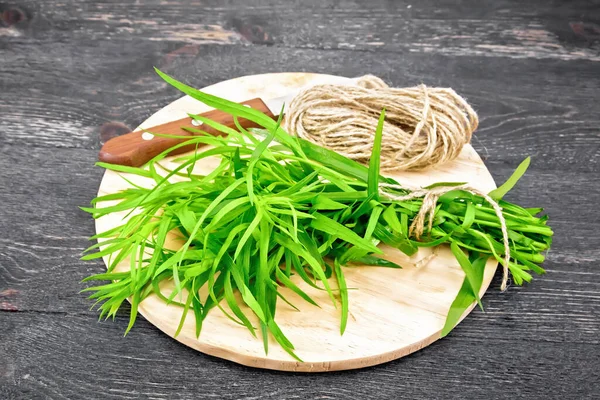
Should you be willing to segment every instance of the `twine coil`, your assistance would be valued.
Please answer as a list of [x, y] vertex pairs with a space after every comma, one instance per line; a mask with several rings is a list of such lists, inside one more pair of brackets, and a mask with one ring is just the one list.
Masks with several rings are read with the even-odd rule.
[[319, 85], [307, 89], [294, 98], [290, 104], [284, 123], [286, 130], [312, 142], [331, 149], [351, 159], [366, 164], [370, 157], [374, 135], [382, 109], [386, 108], [386, 119], [383, 130], [381, 154], [381, 167], [382, 171], [417, 170], [431, 167], [455, 159], [465, 144], [469, 143], [473, 132], [478, 126], [477, 114], [465, 100], [450, 88], [431, 88], [424, 85], [405, 88], [391, 88], [379, 78], [372, 75], [366, 75], [358, 79], [357, 86]]
[[[360, 163], [368, 164], [372, 150], [373, 140], [381, 111], [385, 108], [386, 114], [382, 136], [380, 169], [384, 171], [419, 170], [435, 166], [457, 158], [465, 144], [469, 144], [473, 132], [478, 126], [478, 115], [465, 100], [450, 88], [431, 88], [424, 85], [405, 88], [391, 88], [379, 78], [372, 75], [366, 75], [358, 79], [357, 86], [318, 85], [301, 92], [290, 104], [283, 124], [287, 131], [300, 137], [333, 150]], [[501, 225], [504, 251], [501, 290], [506, 290], [509, 272], [510, 250], [506, 223], [500, 206], [491, 197], [477, 189], [467, 185], [453, 186], [440, 186], [429, 189], [415, 189], [405, 196], [392, 195], [386, 188], [407, 189], [396, 185], [380, 184], [380, 192], [392, 200], [403, 201], [418, 198], [423, 198], [422, 206], [410, 226], [409, 233], [419, 239], [427, 227], [431, 230], [437, 202], [440, 196], [452, 190], [462, 190], [480, 196], [492, 206]]]

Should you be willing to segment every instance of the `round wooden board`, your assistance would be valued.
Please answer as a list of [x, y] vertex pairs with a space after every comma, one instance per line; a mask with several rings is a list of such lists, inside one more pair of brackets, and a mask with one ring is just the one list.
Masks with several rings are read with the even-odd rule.
[[[340, 309], [334, 307], [324, 292], [313, 289], [300, 279], [294, 279], [295, 283], [308, 293], [322, 308], [312, 306], [284, 288], [284, 295], [302, 311], [296, 311], [282, 301], [278, 302], [276, 319], [283, 331], [295, 346], [297, 355], [305, 362], [298, 362], [285, 353], [271, 338], [268, 355], [264, 352], [262, 340], [252, 337], [245, 327], [234, 324], [219, 309], [213, 309], [205, 321], [200, 337], [196, 339], [194, 318], [191, 312], [176, 340], [201, 352], [253, 367], [289, 371], [318, 372], [361, 368], [382, 363], [402, 357], [426, 346], [438, 339], [447, 314], [464, 278], [463, 272], [447, 247], [439, 246], [427, 264], [417, 266], [418, 262], [431, 254], [432, 249], [422, 249], [414, 256], [408, 257], [394, 249], [386, 248], [386, 257], [403, 266], [401, 270], [366, 266], [343, 269], [349, 290], [349, 320], [344, 336], [340, 335]], [[204, 91], [238, 102], [257, 97], [268, 98], [281, 96], [312, 81], [326, 79], [326, 75], [303, 73], [277, 73], [242, 77], [205, 87]], [[482, 190], [489, 191], [496, 187], [492, 177], [473, 148], [468, 144], [457, 160], [427, 171], [395, 174], [399, 181], [414, 186], [422, 186], [441, 181], [465, 181]], [[140, 304], [139, 311], [145, 318], [173, 338], [182, 313], [181, 307], [167, 305], [156, 296], [152, 295]], [[168, 105], [150, 117], [140, 126], [145, 128], [186, 117], [187, 113], [199, 113], [209, 110], [207, 106], [186, 96]], [[99, 195], [113, 193], [127, 187], [127, 183], [116, 173], [107, 170], [100, 185]], [[96, 220], [96, 232], [102, 232], [123, 223], [123, 215], [112, 214]], [[481, 294], [485, 293], [494, 274], [497, 264], [491, 260], [486, 266]], [[209, 160], [198, 167], [204, 171], [214, 167], [214, 160]], [[139, 184], [151, 185], [149, 181], [142, 178], [134, 180]], [[128, 261], [117, 268], [128, 269]]]

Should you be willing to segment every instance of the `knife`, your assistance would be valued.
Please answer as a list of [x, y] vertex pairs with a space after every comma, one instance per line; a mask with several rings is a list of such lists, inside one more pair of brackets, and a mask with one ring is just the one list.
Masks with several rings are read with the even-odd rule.
[[[99, 153], [99, 160], [106, 163], [137, 167], [142, 166], [154, 157], [173, 146], [183, 143], [186, 139], [164, 136], [156, 136], [152, 134], [183, 136], [193, 136], [194, 134], [185, 128], [199, 129], [215, 136], [222, 135], [222, 132], [203, 124], [199, 121], [189, 117], [181, 119], [141, 130], [127, 133], [109, 140], [103, 145]], [[344, 86], [351, 86], [356, 85], [358, 79], [332, 76], [314, 79], [307, 85], [289, 92], [282, 96], [265, 100], [258, 98], [252, 99], [239, 103], [260, 111], [274, 119], [287, 110], [287, 106], [296, 95], [311, 87], [322, 84], [330, 84]], [[233, 116], [219, 110], [211, 110], [200, 115], [233, 129], [237, 129]], [[244, 129], [259, 127], [256, 123], [239, 117], [238, 122]], [[168, 154], [175, 155], [194, 150], [197, 145], [191, 145], [181, 147]]]

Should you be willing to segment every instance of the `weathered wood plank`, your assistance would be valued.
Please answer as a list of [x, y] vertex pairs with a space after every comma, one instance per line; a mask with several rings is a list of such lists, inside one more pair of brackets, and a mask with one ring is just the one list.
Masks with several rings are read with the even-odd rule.
[[[304, 70], [354, 76], [370, 72], [382, 77], [394, 86], [409, 86], [423, 82], [429, 85], [450, 86], [466, 97], [480, 114], [481, 124], [474, 143], [486, 148], [494, 158], [514, 162], [529, 155], [535, 156], [548, 168], [597, 170], [600, 159], [600, 136], [598, 132], [600, 104], [592, 100], [600, 81], [597, 63], [587, 61], [574, 63], [552, 60], [521, 60], [466, 57], [457, 58], [422, 54], [386, 54], [385, 61], [372, 57], [357, 60], [357, 53], [350, 51], [299, 50], [283, 51], [274, 47], [201, 46], [202, 56], [177, 56], [166, 63], [163, 56], [170, 48], [164, 44], [139, 46], [111, 44], [97, 53], [82, 43], [77, 57], [73, 54], [70, 45], [57, 43], [37, 46], [39, 56], [7, 52], [14, 55], [13, 61], [0, 68], [0, 113], [4, 116], [0, 131], [0, 141], [14, 144], [25, 143], [29, 146], [99, 148], [100, 141], [109, 137], [115, 125], [103, 126], [107, 122], [116, 120], [131, 128], [181, 94], [165, 84], [153, 72], [152, 65], [157, 65], [181, 79], [199, 87], [241, 75], [274, 71]], [[63, 65], [58, 64], [44, 57], [56, 57]], [[120, 133], [128, 128], [117, 125]]]
[[[556, 20], [582, 18], [593, 21], [599, 17], [597, 9], [588, 3], [556, 8], [543, 2], [535, 7], [517, 2], [495, 2], [489, 7], [473, 7], [467, 1], [452, 7], [434, 7], [428, 2], [413, 5], [409, 8], [384, 2], [370, 2], [360, 5], [344, 2], [315, 2], [312, 7], [254, 0], [244, 4], [213, 2], [193, 4], [195, 13], [182, 12], [191, 5], [176, 1], [165, 4], [154, 2], [131, 3], [118, 1], [109, 3], [62, 1], [52, 3], [24, 2], [18, 7], [2, 6], [5, 29], [21, 33], [0, 39], [0, 112], [3, 116], [0, 139], [7, 143], [26, 143], [37, 146], [98, 148], [100, 139], [105, 140], [114, 134], [115, 125], [103, 125], [109, 121], [119, 121], [118, 133], [134, 126], [178, 94], [159, 81], [152, 71], [154, 64], [199, 86], [242, 75], [270, 71], [298, 70], [335, 73], [350, 76], [371, 72], [400, 87], [422, 83], [455, 87], [480, 111], [482, 123], [477, 137], [486, 148], [501, 140], [508, 147], [502, 157], [522, 158], [530, 154], [537, 154], [551, 160], [547, 167], [572, 168], [573, 160], [580, 161], [575, 167], [593, 170], [598, 164], [600, 137], [598, 127], [599, 102], [590, 102], [600, 79], [596, 62], [569, 62], [527, 59], [483, 58], [478, 52], [455, 55], [447, 35], [471, 52], [480, 30], [496, 38], [489, 46], [506, 46], [507, 41], [498, 32], [510, 31], [505, 25], [516, 19], [540, 18], [544, 23], [560, 25]], [[378, 48], [382, 55], [352, 51], [323, 51], [293, 47], [344, 49], [339, 46], [324, 44], [323, 40], [345, 40], [360, 44], [371, 31], [383, 36], [388, 31], [401, 36], [377, 42], [389, 46], [414, 44], [407, 35], [423, 35], [443, 42], [435, 52], [419, 45], [398, 53]], [[578, 44], [599, 55], [593, 25], [577, 25], [582, 37]], [[233, 38], [236, 29], [243, 39], [217, 41], [205, 37], [206, 25], [212, 22]], [[257, 42], [261, 33], [279, 38], [275, 47], [239, 45], [248, 42]], [[429, 17], [449, 34], [410, 26]], [[472, 29], [459, 24], [463, 19], [493, 25], [484, 29]], [[522, 46], [530, 53], [537, 45], [529, 38]], [[173, 32], [175, 20], [183, 25]]]
[[97, 323], [92, 316], [25, 313], [12, 314], [0, 313], [0, 336], [14, 339], [0, 344], [4, 355], [0, 370], [0, 395], [4, 398], [103, 398], [110, 399], [133, 398], [173, 398], [264, 399], [331, 399], [464, 398], [586, 398], [592, 394], [600, 376], [597, 368], [572, 368], [578, 365], [595, 365], [599, 354], [597, 345], [573, 343], [556, 344], [542, 340], [521, 339], [515, 334], [501, 338], [467, 337], [460, 326], [453, 336], [405, 358], [365, 370], [313, 375], [303, 375], [251, 369], [198, 353], [179, 344], [145, 323], [124, 339], [117, 323]]
[[457, 56], [495, 56], [575, 60], [579, 59], [600, 60], [600, 48], [598, 44], [600, 12], [597, 2], [582, 1], [563, 3], [540, 1], [530, 2], [490, 1], [486, 4], [476, 0], [455, 2], [413, 1], [392, 2], [380, 0], [361, 3], [335, 0], [315, 1], [297, 3], [257, 0], [240, 2], [206, 1], [148, 1], [132, 3], [128, 1], [102, 2], [69, 0], [55, 1], [50, 4], [30, 1], [22, 1], [15, 14], [21, 12], [26, 23], [31, 17], [31, 24], [16, 23], [3, 29], [0, 34], [9, 37], [45, 36], [45, 40], [89, 38], [110, 40], [136, 37], [152, 41], [172, 41], [193, 44], [213, 43], [228, 44], [240, 42], [283, 46], [296, 48], [347, 49], [377, 51], [438, 53]]
[[[597, 393], [600, 319], [599, 216], [595, 210], [600, 194], [596, 184], [600, 159], [599, 117], [600, 3], [596, 1], [387, 1], [358, 2], [342, 0], [291, 2], [272, 0], [225, 1], [219, 0], [84, 1], [66, 0], [0, 2], [0, 205], [0, 328], [0, 398], [267, 398], [507, 398], [591, 398]], [[79, 256], [94, 228], [91, 218], [76, 208], [94, 197], [102, 172], [92, 166], [101, 141], [132, 127], [180, 95], [160, 82], [150, 68], [155, 65], [198, 87], [241, 75], [277, 71], [314, 71], [352, 76], [371, 72], [400, 87], [420, 83], [450, 86], [467, 97], [481, 115], [481, 125], [474, 143], [497, 180], [502, 182], [525, 155], [534, 155], [532, 168], [509, 198], [523, 205], [545, 205], [557, 237], [544, 265], [549, 272], [524, 288], [512, 287], [500, 294], [498, 276], [484, 300], [486, 313], [475, 310], [449, 337], [405, 359], [362, 371], [309, 376], [252, 370], [203, 355], [181, 346], [142, 319], [125, 339], [126, 309], [114, 321], [98, 324], [79, 280], [104, 268], [101, 262], [81, 263]]]

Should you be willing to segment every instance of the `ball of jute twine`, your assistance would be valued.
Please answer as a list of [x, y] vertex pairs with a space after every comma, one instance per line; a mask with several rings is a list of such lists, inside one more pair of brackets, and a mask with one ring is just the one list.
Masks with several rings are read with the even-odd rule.
[[455, 159], [470, 139], [478, 124], [477, 114], [465, 100], [450, 88], [431, 88], [424, 85], [405, 88], [391, 88], [379, 78], [372, 75], [365, 75], [357, 80], [357, 86], [318, 85], [305, 90], [293, 99], [289, 106], [284, 125], [287, 131], [310, 141], [329, 148], [351, 159], [366, 164], [370, 157], [374, 135], [382, 109], [387, 110], [383, 131], [381, 153], [381, 167], [382, 171], [417, 170], [431, 167]]
[[[381, 167], [382, 171], [420, 170], [450, 161], [458, 157], [464, 145], [469, 143], [473, 132], [478, 126], [477, 114], [465, 100], [450, 88], [430, 88], [424, 85], [406, 88], [391, 88], [379, 78], [372, 75], [366, 75], [358, 79], [357, 86], [317, 85], [302, 92], [290, 103], [283, 125], [288, 132], [335, 151], [349, 158], [368, 165], [374, 137], [382, 109], [387, 110], [382, 134], [381, 155]], [[430, 189], [414, 188], [406, 195], [400, 196], [390, 193], [388, 189], [407, 189], [406, 187], [381, 183], [380, 189], [381, 194], [393, 200], [404, 201], [419, 198], [423, 199], [421, 207], [409, 229], [409, 233], [418, 239], [423, 235], [426, 225], [431, 231], [437, 202], [440, 196], [454, 190], [461, 190], [480, 196], [492, 206], [501, 225], [504, 248], [502, 290], [506, 290], [509, 271], [510, 252], [507, 228], [501, 207], [488, 195], [468, 185], [452, 186], [438, 186]]]

